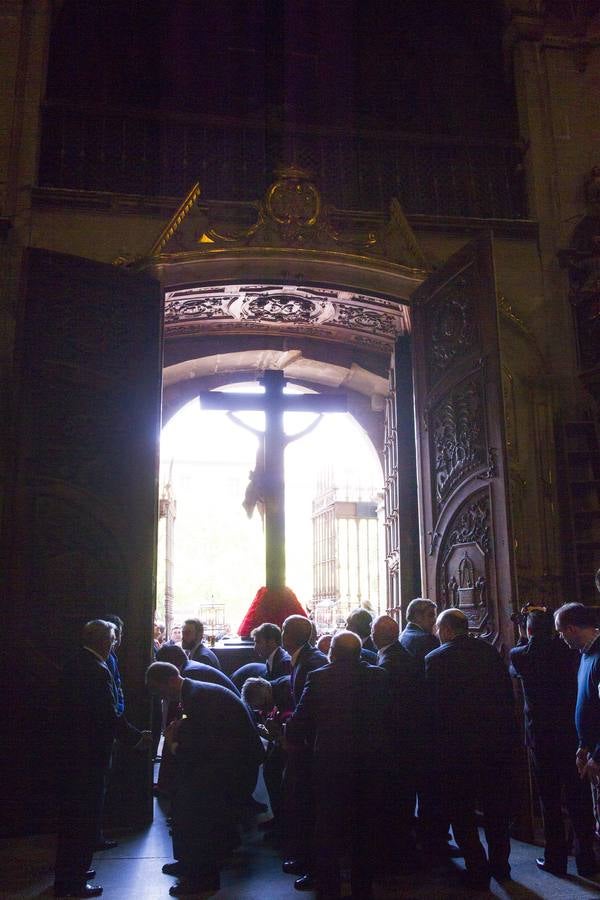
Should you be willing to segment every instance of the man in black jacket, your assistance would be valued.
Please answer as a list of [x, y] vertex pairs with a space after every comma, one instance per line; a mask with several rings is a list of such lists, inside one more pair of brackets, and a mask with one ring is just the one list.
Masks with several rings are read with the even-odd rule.
[[437, 611], [436, 603], [426, 598], [415, 598], [408, 605], [406, 612], [407, 624], [400, 637], [400, 644], [409, 652], [424, 666], [424, 659], [427, 654], [438, 647], [440, 642], [434, 633]]
[[105, 782], [118, 720], [113, 682], [106, 661], [115, 640], [114, 625], [103, 620], [92, 620], [85, 625], [82, 635], [82, 646], [64, 665], [61, 688], [62, 715], [60, 729], [64, 744], [64, 752], [60, 759], [59, 786], [60, 793], [59, 830], [55, 869], [55, 896], [93, 897], [102, 894], [102, 887], [86, 883], [95, 874], [90, 866], [100, 824]]
[[167, 730], [165, 738], [177, 761], [177, 772], [173, 808], [173, 853], [177, 862], [163, 866], [163, 873], [179, 876], [181, 880], [169, 890], [173, 897], [219, 888], [219, 870], [235, 842], [234, 825], [238, 808], [253, 789], [264, 753], [259, 735], [244, 703], [231, 691], [219, 685], [182, 678], [177, 668], [169, 663], [155, 662], [147, 670], [147, 683], [150, 690], [171, 701], [181, 701], [185, 718], [174, 722]]
[[575, 708], [577, 696], [577, 674], [580, 658], [578, 651], [569, 648], [555, 633], [552, 613], [542, 610], [529, 612], [526, 620], [528, 643], [510, 650], [511, 674], [521, 680], [524, 694], [525, 726], [525, 739], [538, 789], [544, 823], [545, 843], [545, 857], [536, 860], [539, 869], [561, 876], [566, 874], [568, 850], [562, 808], [562, 791], [575, 834], [576, 845], [575, 849], [578, 872], [585, 875], [595, 871], [593, 848], [594, 823], [589, 782], [580, 780], [574, 763], [578, 746], [578, 739], [575, 724]]
[[380, 669], [365, 664], [360, 661], [361, 640], [348, 630], [333, 635], [330, 651], [331, 664], [310, 673], [300, 701], [286, 727], [286, 739], [291, 744], [309, 743], [314, 750], [313, 773], [316, 810], [315, 858], [319, 897], [333, 898], [340, 897], [340, 857], [350, 855], [352, 894], [365, 900], [371, 896], [371, 886], [381, 824], [377, 817], [383, 804], [386, 780], [381, 774], [389, 770], [387, 675]]
[[203, 644], [204, 628], [203, 623], [198, 619], [186, 619], [182, 629], [182, 640], [181, 644], [189, 659], [198, 662], [213, 666], [218, 669], [222, 668], [215, 653]]
[[416, 846], [412, 826], [416, 802], [417, 778], [417, 768], [423, 755], [427, 753], [427, 737], [424, 731], [425, 725], [424, 680], [420, 666], [412, 655], [399, 644], [399, 624], [389, 616], [383, 615], [374, 620], [372, 634], [373, 641], [378, 650], [377, 665], [387, 672], [390, 697], [390, 735], [395, 763], [390, 773], [387, 800], [388, 825], [385, 831], [385, 838], [389, 843], [388, 859], [393, 870], [400, 872], [412, 871], [416, 866]]
[[[513, 691], [510, 676], [498, 652], [483, 639], [470, 637], [467, 617], [459, 609], [447, 609], [437, 618], [437, 628], [442, 646], [425, 656], [426, 686], [435, 725], [435, 742], [432, 749], [441, 778], [443, 804], [453, 828], [454, 835], [465, 857], [468, 884], [478, 889], [488, 889], [490, 875], [501, 881], [510, 877], [509, 853], [510, 777], [516, 738], [516, 728]], [[482, 805], [489, 858], [489, 862], [477, 835], [476, 806], [478, 799]]]
[[[312, 751], [308, 744], [289, 749], [283, 781], [283, 797], [286, 857], [283, 863], [284, 872], [301, 876], [295, 881], [295, 886], [302, 891], [312, 889], [313, 877], [310, 872], [314, 817], [312, 778]], [[291, 675], [272, 681], [275, 692], [284, 695], [285, 680], [289, 680], [289, 708], [295, 708], [300, 701], [309, 673], [328, 664], [328, 658], [309, 643], [312, 632], [312, 624], [307, 618], [299, 615], [291, 615], [282, 624], [282, 645], [291, 658], [292, 667]]]

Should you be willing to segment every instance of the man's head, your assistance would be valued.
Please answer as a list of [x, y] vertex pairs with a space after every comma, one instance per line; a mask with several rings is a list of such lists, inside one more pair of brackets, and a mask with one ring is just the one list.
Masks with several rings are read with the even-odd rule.
[[114, 645], [116, 638], [115, 626], [112, 622], [98, 619], [87, 622], [82, 631], [82, 645], [94, 651], [106, 661]]
[[190, 650], [198, 644], [202, 640], [204, 631], [203, 623], [198, 619], [193, 618], [185, 620], [182, 630], [182, 645], [185, 650]]
[[406, 617], [407, 621], [421, 628], [430, 634], [433, 634], [436, 622], [437, 608], [435, 602], [425, 598], [415, 598], [409, 604], [406, 611]]
[[372, 615], [368, 610], [361, 608], [352, 611], [347, 618], [346, 625], [346, 629], [358, 635], [362, 642], [371, 634]]
[[162, 640], [164, 636], [165, 628], [165, 624], [155, 622], [153, 629], [153, 636], [155, 640]]
[[182, 626], [178, 624], [171, 627], [170, 638], [169, 639], [177, 643], [182, 641]]
[[359, 662], [362, 646], [360, 638], [357, 634], [349, 630], [342, 630], [333, 635], [329, 652], [329, 660], [333, 663], [346, 661]]
[[115, 632], [115, 642], [113, 650], [118, 650], [122, 642], [124, 630], [124, 622], [117, 614], [109, 614], [104, 617], [105, 620], [113, 624]]
[[273, 709], [274, 704], [272, 687], [270, 682], [263, 678], [258, 677], [254, 678], [248, 678], [244, 683], [241, 693], [242, 699], [249, 708], [266, 713]]
[[555, 613], [555, 622], [556, 630], [564, 641], [571, 647], [575, 649], [582, 649], [594, 636], [598, 627], [598, 613], [594, 608], [578, 603], [568, 603], [560, 607]]
[[289, 653], [293, 653], [309, 641], [312, 630], [312, 625], [309, 619], [303, 616], [297, 615], [292, 615], [285, 619], [282, 628], [282, 643], [285, 650]]
[[527, 637], [551, 638], [554, 634], [554, 619], [552, 613], [540, 610], [536, 610], [528, 613], [526, 620]]
[[282, 637], [281, 629], [277, 625], [270, 623], [264, 623], [251, 631], [251, 636], [254, 640], [255, 651], [260, 658], [265, 660], [281, 645]]
[[454, 639], [468, 634], [468, 620], [465, 614], [457, 609], [446, 609], [437, 617], [436, 624], [436, 629], [441, 643], [445, 643]]
[[156, 662], [161, 662], [168, 663], [175, 666], [180, 671], [184, 664], [187, 662], [188, 658], [183, 648], [175, 644], [171, 644], [169, 645], [164, 645], [156, 652]]
[[331, 644], [332, 638], [332, 634], [323, 634], [318, 640], [316, 645], [317, 649], [325, 654], [328, 654]]
[[398, 640], [399, 632], [399, 627], [397, 622], [391, 617], [387, 615], [380, 615], [374, 622], [372, 628], [372, 636], [373, 642], [378, 649], [388, 646]]
[[151, 693], [156, 694], [162, 698], [174, 701], [179, 699], [181, 695], [181, 690], [184, 680], [181, 676], [177, 667], [167, 662], [154, 662], [148, 668], [146, 674], [146, 684]]

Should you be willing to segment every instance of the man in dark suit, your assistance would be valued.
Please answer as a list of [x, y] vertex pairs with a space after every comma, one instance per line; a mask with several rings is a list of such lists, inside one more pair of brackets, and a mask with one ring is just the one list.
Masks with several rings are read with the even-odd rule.
[[417, 766], [427, 742], [424, 733], [423, 679], [419, 666], [414, 657], [403, 648], [399, 641], [399, 626], [391, 616], [383, 615], [374, 620], [372, 635], [374, 644], [378, 649], [377, 664], [387, 672], [390, 696], [390, 738], [396, 764], [390, 774], [389, 790], [387, 794], [387, 810], [388, 826], [385, 831], [389, 846], [387, 857], [393, 870], [402, 872], [411, 871], [416, 867], [416, 847], [412, 824], [416, 804]]
[[105, 781], [118, 720], [113, 683], [106, 661], [115, 640], [114, 625], [103, 620], [92, 620], [85, 625], [82, 636], [82, 646], [64, 665], [61, 688], [62, 717], [59, 725], [64, 744], [64, 751], [59, 762], [59, 788], [60, 792], [59, 831], [55, 870], [55, 896], [95, 897], [102, 893], [102, 887], [86, 883], [95, 874], [90, 866], [100, 824]]
[[190, 660], [206, 664], [218, 669], [222, 668], [215, 653], [203, 644], [204, 627], [202, 622], [198, 619], [186, 619], [182, 629], [182, 638], [181, 645]]
[[[367, 609], [361, 608], [352, 611], [348, 616], [346, 623], [346, 629], [356, 634], [361, 639], [361, 649], [366, 652], [361, 654], [361, 658], [369, 664], [376, 664], [377, 649], [371, 636], [372, 622], [373, 618], [371, 614]], [[373, 654], [372, 658], [367, 654]]]
[[231, 679], [221, 670], [201, 662], [189, 660], [184, 650], [177, 645], [165, 645], [158, 650], [155, 661], [170, 663], [178, 668], [182, 677], [203, 682], [217, 684], [230, 690], [239, 697], [241, 693]]
[[285, 650], [291, 657], [290, 687], [294, 705], [297, 706], [302, 694], [308, 673], [327, 664], [329, 659], [309, 643], [312, 631], [311, 621], [300, 615], [289, 616], [283, 623], [282, 636], [282, 643]]
[[[510, 776], [516, 739], [516, 727], [512, 684], [506, 668], [498, 652], [486, 640], [470, 637], [467, 617], [459, 609], [447, 609], [437, 618], [437, 628], [441, 645], [425, 657], [426, 684], [435, 726], [433, 750], [434, 762], [440, 773], [443, 805], [465, 859], [468, 885], [477, 889], [488, 889], [490, 874], [498, 880], [510, 878], [509, 854], [510, 850], [509, 828]], [[482, 805], [489, 858], [489, 862], [477, 835], [476, 806], [478, 799]]]
[[309, 744], [314, 749], [313, 776], [316, 809], [314, 846], [318, 896], [333, 898], [340, 897], [340, 858], [350, 855], [352, 894], [365, 900], [371, 896], [373, 873], [381, 822], [376, 820], [383, 802], [386, 782], [382, 775], [389, 767], [387, 676], [381, 669], [364, 664], [360, 659], [361, 641], [353, 632], [343, 631], [333, 635], [330, 651], [331, 665], [309, 672], [301, 699], [286, 727], [286, 741], [291, 745]]
[[426, 598], [415, 598], [409, 604], [406, 610], [406, 616], [407, 624], [400, 637], [400, 644], [424, 666], [424, 659], [427, 654], [438, 647], [440, 642], [434, 633], [437, 611], [436, 603]]
[[232, 679], [240, 690], [248, 678], [264, 678], [270, 681], [283, 678], [291, 672], [291, 660], [289, 655], [281, 646], [282, 637], [280, 628], [272, 623], [264, 623], [252, 630], [251, 636], [254, 640], [255, 653], [264, 662], [251, 662], [240, 667], [232, 675]]
[[254, 640], [255, 653], [266, 662], [266, 679], [271, 680], [290, 674], [291, 670], [291, 657], [282, 646], [282, 635], [281, 630], [277, 625], [270, 623], [264, 623], [252, 631], [251, 636]]
[[[286, 859], [283, 863], [284, 873], [300, 875], [295, 884], [301, 890], [311, 890], [314, 878], [309, 871], [314, 817], [313, 798], [311, 780], [311, 749], [307, 746], [297, 746], [288, 752], [283, 781]], [[293, 615], [284, 620], [282, 628], [282, 645], [291, 658], [292, 669], [290, 675], [276, 679], [271, 683], [281, 697], [286, 693], [284, 689], [289, 685], [288, 702], [280, 701], [284, 708], [293, 709], [298, 705], [309, 673], [328, 664], [328, 658], [309, 643], [312, 632], [311, 622], [305, 616]]]
[[555, 634], [553, 614], [542, 609], [529, 612], [526, 620], [528, 643], [510, 650], [510, 673], [521, 680], [524, 696], [525, 740], [538, 789], [544, 823], [545, 843], [545, 856], [536, 860], [538, 868], [559, 876], [566, 875], [568, 851], [562, 808], [563, 793], [575, 835], [575, 852], [578, 871], [582, 874], [589, 874], [595, 871], [593, 848], [594, 823], [590, 785], [579, 778], [574, 762], [578, 746], [578, 739], [575, 724], [575, 709], [577, 697], [577, 673], [581, 655], [569, 647]]
[[171, 701], [180, 701], [185, 717], [168, 727], [165, 738], [177, 761], [177, 772], [173, 808], [173, 853], [177, 862], [163, 866], [163, 873], [178, 876], [181, 880], [169, 890], [173, 897], [219, 888], [220, 881], [219, 870], [235, 842], [235, 822], [240, 805], [254, 787], [264, 752], [258, 732], [243, 702], [231, 691], [219, 685], [182, 678], [177, 668], [169, 663], [155, 662], [147, 670], [147, 683], [150, 690]]

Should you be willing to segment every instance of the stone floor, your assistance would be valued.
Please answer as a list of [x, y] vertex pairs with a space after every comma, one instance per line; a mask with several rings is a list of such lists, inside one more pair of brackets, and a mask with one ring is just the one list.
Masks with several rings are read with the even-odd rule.
[[[400, 898], [407, 900], [437, 900], [441, 898], [492, 897], [517, 900], [572, 900], [600, 895], [600, 877], [594, 882], [576, 877], [573, 860], [569, 866], [570, 875], [562, 880], [538, 871], [534, 861], [540, 848], [513, 840], [511, 859], [513, 880], [503, 885], [492, 882], [490, 892], [481, 893], [465, 892], [459, 881], [460, 860], [451, 868], [433, 867], [418, 876], [399, 877], [376, 886], [376, 900]], [[119, 845], [116, 849], [95, 855], [94, 862], [97, 872], [96, 882], [103, 885], [105, 900], [151, 900], [168, 897], [168, 889], [176, 880], [161, 874], [161, 865], [171, 859], [171, 844], [163, 810], [156, 801], [155, 820], [151, 827], [141, 832], [118, 835]], [[245, 829], [242, 843], [222, 873], [221, 888], [217, 893], [196, 895], [231, 900], [289, 900], [302, 897], [313, 900], [313, 893], [299, 894], [293, 890], [293, 877], [282, 874], [279, 855], [270, 842], [266, 841], [253, 820]], [[52, 897], [54, 839], [47, 835], [0, 841], [0, 898]]]

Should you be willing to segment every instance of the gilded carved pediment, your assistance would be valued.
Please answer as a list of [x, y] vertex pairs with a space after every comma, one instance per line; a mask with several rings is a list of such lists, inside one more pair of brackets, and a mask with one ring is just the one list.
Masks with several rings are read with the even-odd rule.
[[[226, 230], [221, 226], [211, 223], [205, 211], [199, 209], [198, 202], [201, 191], [199, 183], [195, 184], [175, 213], [160, 233], [146, 257], [194, 251], [202, 253], [216, 249], [245, 248], [324, 250], [378, 258], [412, 269], [425, 271], [430, 268], [398, 200], [394, 198], [390, 202], [388, 219], [378, 229], [361, 234], [343, 232], [333, 224], [335, 210], [324, 202], [309, 172], [293, 166], [278, 170], [275, 181], [269, 186], [262, 200], [256, 203], [256, 219], [249, 227]], [[117, 263], [128, 264], [129, 260], [119, 259]]]

